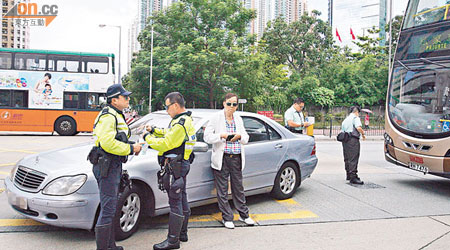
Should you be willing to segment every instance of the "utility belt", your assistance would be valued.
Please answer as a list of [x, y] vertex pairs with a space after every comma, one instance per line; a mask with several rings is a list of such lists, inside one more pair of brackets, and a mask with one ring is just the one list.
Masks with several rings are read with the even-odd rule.
[[182, 166], [183, 154], [176, 155], [174, 154], [168, 154], [170, 155], [162, 156], [158, 156], [158, 161], [162, 169], [157, 172], [157, 174], [158, 186], [161, 191], [167, 191], [170, 189], [171, 183], [172, 185], [170, 176], [173, 175], [175, 179], [182, 177]]
[[287, 126], [288, 125], [284, 126], [290, 131], [293, 133], [296, 133], [303, 134], [303, 130], [297, 130], [293, 127]]
[[128, 158], [126, 157], [128, 156], [121, 156], [115, 155], [108, 153], [102, 149], [103, 148], [97, 146], [93, 146], [89, 153], [87, 157], [87, 160], [89, 160], [91, 164], [96, 165], [98, 164], [100, 168], [100, 176], [103, 177], [107, 177], [108, 175], [109, 169], [114, 161], [118, 161], [122, 163], [126, 163]]

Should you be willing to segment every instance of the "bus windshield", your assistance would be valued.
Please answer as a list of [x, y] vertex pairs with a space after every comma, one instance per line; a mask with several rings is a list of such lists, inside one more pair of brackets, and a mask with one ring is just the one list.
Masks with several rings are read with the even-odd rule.
[[424, 25], [438, 22], [448, 20], [450, 20], [450, 13], [449, 9], [450, 5], [450, 0], [411, 0], [408, 7], [405, 17], [404, 29], [406, 29]]
[[397, 60], [394, 65], [392, 80], [389, 91], [388, 110], [389, 118], [398, 126], [406, 130], [415, 134], [432, 134], [436, 135], [450, 131], [447, 124], [450, 117], [450, 100], [449, 96], [450, 88], [450, 61], [431, 61], [424, 58], [419, 58], [420, 62], [413, 64], [407, 64]]

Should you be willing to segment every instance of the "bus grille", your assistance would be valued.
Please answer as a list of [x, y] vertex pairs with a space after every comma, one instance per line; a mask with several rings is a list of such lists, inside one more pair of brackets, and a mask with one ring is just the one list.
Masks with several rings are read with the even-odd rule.
[[43, 181], [45, 179], [46, 175], [40, 172], [21, 166], [19, 166], [16, 172], [14, 180], [15, 183], [20, 186], [29, 189], [37, 189]]

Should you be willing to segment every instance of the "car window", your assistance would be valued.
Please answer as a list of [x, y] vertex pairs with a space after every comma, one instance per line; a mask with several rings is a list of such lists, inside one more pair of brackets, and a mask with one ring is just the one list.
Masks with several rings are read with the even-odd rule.
[[244, 124], [244, 126], [249, 136], [249, 142], [253, 142], [264, 141], [269, 139], [268, 134], [265, 123], [262, 121], [256, 118], [248, 117], [242, 117]]
[[269, 140], [277, 140], [281, 139], [281, 135], [275, 130], [271, 127], [272, 126], [267, 125], [269, 134]]
[[[197, 142], [205, 142], [204, 139], [204, 133], [205, 129], [208, 124], [208, 122], [203, 125], [203, 126], [199, 128], [196, 134], [196, 138]], [[208, 144], [208, 147], [211, 148], [212, 148], [212, 144]]]

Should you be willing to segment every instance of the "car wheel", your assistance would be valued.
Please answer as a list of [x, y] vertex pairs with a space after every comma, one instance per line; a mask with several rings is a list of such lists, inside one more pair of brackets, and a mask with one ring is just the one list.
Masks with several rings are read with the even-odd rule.
[[279, 199], [286, 199], [291, 198], [300, 184], [300, 175], [298, 170], [295, 164], [291, 162], [285, 162], [282, 166], [278, 172], [275, 181], [271, 194], [274, 198]]
[[71, 136], [76, 134], [76, 124], [75, 120], [70, 117], [61, 117], [57, 119], [55, 123], [55, 130], [59, 135], [64, 136]]
[[129, 237], [137, 231], [140, 223], [143, 211], [141, 210], [144, 206], [143, 196], [141, 194], [141, 190], [134, 184], [131, 189], [127, 187], [119, 196], [117, 207], [117, 211], [116, 216], [114, 220], [115, 236], [116, 240], [121, 240], [125, 239]]

